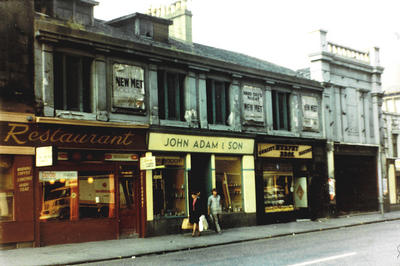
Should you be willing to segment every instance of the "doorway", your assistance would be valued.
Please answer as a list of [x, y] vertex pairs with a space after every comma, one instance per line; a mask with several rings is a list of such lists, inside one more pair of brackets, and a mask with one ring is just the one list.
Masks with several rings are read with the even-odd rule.
[[192, 155], [191, 162], [191, 169], [188, 180], [189, 186], [189, 194], [193, 191], [197, 191], [201, 193], [201, 197], [205, 202], [210, 194], [212, 189], [211, 170], [211, 159], [210, 155], [198, 154]]
[[140, 174], [139, 169], [137, 164], [133, 164], [129, 165], [120, 165], [119, 168], [119, 228], [120, 236], [123, 238], [138, 236], [138, 223], [139, 216]]

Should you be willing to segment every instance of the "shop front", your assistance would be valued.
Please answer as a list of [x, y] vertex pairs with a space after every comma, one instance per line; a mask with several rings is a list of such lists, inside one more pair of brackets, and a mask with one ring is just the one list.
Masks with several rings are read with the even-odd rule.
[[[52, 119], [43, 120], [37, 119], [37, 123], [28, 124], [18, 123], [8, 124], [4, 128], [5, 139], [9, 140], [16, 144], [32, 145], [35, 157], [31, 156], [31, 180], [19, 173], [16, 181], [22, 180], [18, 186], [26, 186], [30, 195], [28, 207], [15, 200], [15, 210], [23, 209], [32, 212], [32, 235], [36, 246], [43, 246], [55, 244], [94, 241], [99, 240], [114, 239], [139, 235], [143, 236], [143, 231], [141, 211], [142, 192], [144, 185], [139, 166], [139, 159], [144, 153], [146, 148], [146, 132], [144, 128], [130, 127], [111, 127], [103, 124], [91, 122], [83, 122], [79, 125], [73, 124], [80, 122]], [[28, 181], [33, 183], [30, 190]], [[15, 233], [22, 229], [17, 227]], [[7, 190], [6, 195], [13, 193]]]
[[[152, 205], [152, 212], [148, 212], [148, 231], [150, 235], [157, 235], [180, 232], [180, 226], [183, 218], [188, 217], [190, 202], [189, 194], [193, 191], [200, 192], [200, 197], [204, 205], [204, 212], [206, 212], [206, 202], [213, 188], [217, 189], [223, 201], [223, 219], [225, 227], [255, 225], [255, 194], [254, 161], [253, 152], [254, 140], [251, 139], [172, 134], [151, 132], [149, 136], [149, 149], [156, 158], [157, 167], [151, 172], [153, 198], [147, 198], [148, 206]], [[151, 199], [154, 204], [148, 204]]]
[[[262, 224], [267, 223], [284, 222], [302, 218], [314, 218], [321, 215], [321, 210], [325, 207], [320, 203], [324, 202], [325, 190], [326, 177], [323, 156], [323, 146], [319, 144], [291, 144], [259, 142], [257, 146], [257, 206], [258, 222]], [[314, 155], [317, 150], [318, 156]]]

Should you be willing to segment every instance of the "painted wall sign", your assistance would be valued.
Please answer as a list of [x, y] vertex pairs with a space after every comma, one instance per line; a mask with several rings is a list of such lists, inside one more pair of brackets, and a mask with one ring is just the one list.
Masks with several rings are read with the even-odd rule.
[[113, 64], [113, 107], [136, 109], [144, 111], [145, 109], [145, 95], [144, 76], [144, 72], [143, 68], [131, 65], [119, 64]]
[[45, 166], [49, 166], [53, 165], [53, 147], [51, 146], [47, 146], [43, 147], [37, 147], [36, 150], [36, 166], [38, 167]]
[[264, 107], [263, 92], [261, 88], [260, 88], [244, 85], [242, 89], [242, 101], [243, 117], [245, 121], [251, 121], [264, 123], [264, 110], [263, 105]]
[[17, 170], [17, 188], [19, 192], [26, 192], [30, 191], [30, 190], [33, 185], [32, 171], [32, 167], [30, 166], [26, 166], [22, 167], [18, 167]]
[[303, 117], [303, 130], [306, 131], [314, 131], [318, 132], [319, 130], [319, 108], [318, 101], [316, 97], [306, 96], [302, 96], [301, 99], [302, 99]]
[[275, 144], [261, 143], [263, 144], [258, 144], [258, 156], [261, 157], [284, 158], [291, 158], [308, 159], [312, 159], [312, 146], [306, 145], [299, 145], [279, 144]]
[[7, 122], [0, 122], [0, 145], [25, 146], [52, 146], [65, 147], [88, 148], [122, 149], [127, 150], [146, 150], [146, 134], [145, 130], [139, 129], [133, 129], [89, 127], [66, 125], [42, 124], [30, 124]]
[[235, 138], [219, 137], [198, 136], [186, 135], [170, 134], [160, 133], [150, 133], [149, 142], [149, 150], [167, 151], [184, 152], [195, 152], [218, 153], [241, 154], [252, 154], [254, 149], [254, 139], [248, 139]]

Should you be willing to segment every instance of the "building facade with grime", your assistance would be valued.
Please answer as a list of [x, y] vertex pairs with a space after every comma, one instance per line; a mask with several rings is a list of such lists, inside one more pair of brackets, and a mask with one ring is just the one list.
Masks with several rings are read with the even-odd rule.
[[[192, 14], [185, 1], [178, 1], [167, 7], [150, 9], [148, 14], [135, 13], [108, 21], [93, 18], [93, 8], [99, 3], [91, 0], [63, 0], [41, 1], [2, 1], [0, 11], [12, 27], [0, 29], [9, 37], [1, 45], [2, 63], [1, 67], [0, 160], [0, 224], [1, 244], [5, 247], [35, 246], [180, 233], [182, 220], [189, 215], [191, 191], [199, 191], [203, 202], [216, 187], [223, 200], [223, 228], [244, 226], [326, 216], [329, 210], [329, 180], [332, 170], [332, 149], [327, 149], [327, 139], [336, 152], [355, 146], [372, 162], [376, 162], [378, 143], [374, 119], [355, 137], [355, 129], [339, 131], [353, 133], [345, 144], [331, 132], [325, 107], [330, 98], [331, 83], [304, 77], [295, 71], [249, 56], [192, 42], [191, 22]], [[369, 106], [374, 90], [367, 86], [358, 90], [348, 89], [351, 95], [366, 95], [364, 103], [350, 108], [365, 108], [366, 122], [375, 117]], [[341, 184], [338, 177], [337, 196], [350, 184]], [[16, 14], [25, 14], [24, 21], [12, 21]], [[335, 163], [347, 164], [341, 153]], [[377, 197], [375, 193], [367, 201], [376, 203]], [[367, 179], [376, 188], [373, 177]]]

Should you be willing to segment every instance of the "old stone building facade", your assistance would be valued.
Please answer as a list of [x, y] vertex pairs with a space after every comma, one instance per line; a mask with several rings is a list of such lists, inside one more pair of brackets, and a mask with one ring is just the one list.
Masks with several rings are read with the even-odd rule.
[[[311, 79], [289, 69], [245, 55], [194, 43], [191, 37], [191, 13], [183, 0], [163, 9], [151, 9], [148, 14], [135, 13], [109, 21], [103, 21], [93, 18], [93, 7], [99, 3], [91, 0], [53, 1], [14, 1], [1, 8], [29, 14], [26, 29], [2, 28], [3, 32], [14, 31], [2, 52], [2, 58], [11, 51], [25, 60], [11, 59], [18, 62], [27, 62], [19, 68], [11, 62], [2, 66], [2, 92], [26, 95], [26, 102], [2, 93], [1, 118], [1, 155], [0, 220], [1, 244], [12, 246], [37, 246], [181, 232], [181, 221], [190, 214], [190, 192], [197, 191], [204, 200], [215, 187], [224, 200], [223, 215], [224, 227], [252, 225], [328, 215], [329, 200], [328, 177], [337, 179], [338, 202], [349, 199], [354, 202], [350, 210], [363, 209], [358, 198], [345, 189], [350, 185], [369, 192], [378, 187], [377, 178], [370, 175], [365, 183], [355, 176], [351, 184], [343, 183], [351, 173], [345, 159], [354, 154], [354, 149], [376, 167], [379, 154], [379, 134], [376, 130], [380, 66], [346, 59], [325, 50], [311, 60]], [[378, 196], [372, 193], [367, 199], [367, 209], [375, 209]], [[25, 72], [24, 78], [13, 83], [14, 68]], [[341, 74], [343, 64], [354, 69], [354, 73]], [[354, 158], [354, 163], [361, 166], [361, 160]], [[325, 68], [335, 61], [335, 67]], [[333, 173], [342, 169], [344, 173]]]

